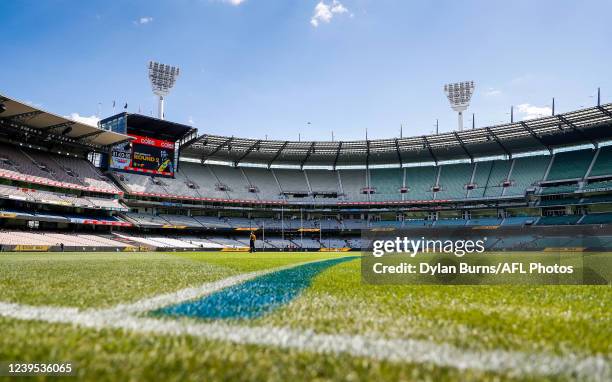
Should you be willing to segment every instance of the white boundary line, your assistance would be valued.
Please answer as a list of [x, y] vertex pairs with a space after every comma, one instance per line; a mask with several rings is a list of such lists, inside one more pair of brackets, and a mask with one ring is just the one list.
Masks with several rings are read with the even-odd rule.
[[261, 275], [296, 266], [292, 264], [284, 267], [234, 276], [197, 287], [138, 301], [132, 304], [121, 304], [109, 309], [96, 310], [45, 306], [32, 306], [0, 302], [0, 317], [22, 320], [31, 320], [51, 323], [68, 324], [99, 330], [104, 329], [117, 329], [139, 333], [170, 335], [186, 335], [240, 344], [277, 347], [321, 354], [345, 354], [398, 363], [424, 363], [461, 370], [475, 370], [501, 373], [515, 377], [534, 375], [561, 375], [576, 379], [602, 381], [612, 380], [612, 369], [610, 359], [603, 356], [580, 356], [573, 354], [559, 355], [500, 350], [484, 351], [463, 349], [449, 344], [423, 340], [405, 339], [381, 339], [368, 336], [333, 334], [320, 334], [306, 330], [298, 330], [282, 327], [256, 327], [232, 325], [221, 323], [199, 323], [188, 320], [140, 317], [139, 313], [203, 296]]
[[221, 324], [223, 323], [196, 323], [186, 320], [173, 320], [139, 317], [110, 311], [92, 310], [80, 311], [74, 308], [38, 307], [0, 302], [0, 316], [13, 319], [38, 321], [76, 325], [85, 328], [98, 329], [118, 329], [140, 333], [150, 333], [160, 335], [186, 335], [241, 344], [277, 347], [321, 354], [346, 354], [357, 357], [364, 357], [399, 363], [425, 363], [462, 370], [476, 370], [502, 373], [516, 377], [530, 375], [561, 375], [579, 379], [602, 381], [611, 380], [612, 376], [609, 360], [602, 356], [582, 357], [570, 354], [562, 356], [501, 350], [485, 351], [468, 350], [447, 344], [441, 344], [429, 341], [406, 339], [380, 339], [356, 335], [318, 334], [311, 331], [302, 331], [279, 327], [255, 327]]

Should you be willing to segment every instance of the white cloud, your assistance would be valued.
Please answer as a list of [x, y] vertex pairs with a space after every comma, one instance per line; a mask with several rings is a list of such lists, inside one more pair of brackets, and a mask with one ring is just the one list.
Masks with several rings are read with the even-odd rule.
[[246, 2], [246, 0], [210, 0], [208, 1], [215, 2], [219, 2], [227, 4], [234, 6], [238, 6]]
[[192, 116], [189, 116], [188, 123], [188, 124], [193, 125], [195, 124], [194, 120]]
[[97, 127], [97, 125], [100, 120], [101, 119], [94, 115], [88, 117], [79, 115], [79, 113], [72, 113], [68, 116], [64, 116], [64, 118], [70, 119], [77, 122]]
[[153, 17], [147, 16], [143, 16], [145, 17], [140, 17], [137, 21], [133, 22], [137, 25], [143, 25], [151, 23], [154, 20]]
[[485, 96], [491, 97], [501, 95], [502, 93], [502, 91], [497, 89], [491, 88], [490, 88], [485, 92]]
[[[334, 0], [329, 4], [327, 4], [323, 1], [321, 1], [315, 6], [313, 15], [310, 21], [311, 25], [315, 27], [319, 26], [321, 22], [325, 23], [329, 23], [333, 19], [334, 15], [348, 13], [348, 10], [343, 4], [336, 0]], [[353, 17], [352, 13], [350, 16]]]
[[42, 104], [33, 102], [33, 101], [28, 100], [24, 102], [26, 103], [26, 104], [32, 107], [38, 108], [39, 109], [43, 107]]
[[547, 106], [541, 107], [536, 106], [526, 103], [517, 105], [517, 110], [519, 114], [523, 114], [523, 120], [533, 119], [552, 115], [552, 108]]

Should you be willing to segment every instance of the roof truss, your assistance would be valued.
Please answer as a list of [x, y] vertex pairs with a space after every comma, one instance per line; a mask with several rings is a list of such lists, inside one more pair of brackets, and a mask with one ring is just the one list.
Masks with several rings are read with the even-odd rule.
[[610, 118], [612, 118], [612, 112], [611, 112], [607, 110], [603, 107], [601, 106], [597, 106], [598, 110], [599, 110], [604, 114]]
[[395, 140], [395, 146], [398, 159], [401, 168], [403, 165], [403, 163], [400, 151], [399, 142], [397, 138]]
[[74, 137], [74, 139], [80, 141], [91, 137], [95, 137], [103, 133], [105, 131], [101, 130], [99, 131], [95, 131], [93, 132], [80, 135], [81, 136]]
[[459, 143], [461, 147], [469, 158], [472, 163], [474, 162], [474, 159], [472, 155], [467, 149], [467, 148], [462, 140], [459, 136], [457, 132], [453, 132], [455, 137]]
[[512, 154], [505, 146], [493, 131], [488, 127], [485, 128], [489, 134], [497, 143], [500, 147], [506, 154], [509, 158], [510, 159], [512, 158]]
[[339, 142], [339, 143], [335, 156], [333, 164], [333, 170], [336, 170], [337, 163], [339, 159], [341, 152], [343, 142]]
[[596, 150], [599, 146], [597, 142], [588, 136], [581, 130], [577, 128], [574, 124], [562, 115], [557, 115], [556, 117], [562, 122], [568, 126], [575, 132], [581, 136], [582, 138], [587, 140], [591, 142], [591, 143]]
[[280, 156], [282, 152], [285, 148], [288, 145], [289, 141], [285, 141], [281, 146], [272, 159], [269, 161], [267, 165], [268, 169], [269, 169], [275, 160]]
[[315, 151], [315, 141], [313, 141], [309, 147], [309, 148], [304, 159], [301, 161], [300, 165], [300, 169], [302, 169], [312, 153]]
[[258, 140], [246, 150], [244, 154], [238, 159], [234, 162], [234, 166], [238, 166], [239, 163], [255, 149], [260, 147], [262, 140]]
[[522, 121], [520, 123], [526, 131], [528, 131], [531, 136], [535, 139], [552, 154], [552, 148], [543, 141], [535, 132], [532, 128], [528, 126], [526, 122]]
[[234, 137], [230, 137], [220, 144], [211, 152], [202, 156], [201, 161], [202, 164], [210, 157], [214, 155], [218, 152], [225, 146], [230, 144], [234, 139]]
[[18, 121], [22, 122], [29, 119], [37, 116], [43, 113], [44, 112], [39, 110], [35, 110], [33, 111], [27, 112], [5, 117], [3, 118], [8, 119], [14, 121]]
[[433, 151], [429, 141], [426, 136], [422, 136], [422, 139], [425, 145], [429, 152], [429, 153], [433, 159], [435, 164], [437, 165], [438, 164], [438, 160]]

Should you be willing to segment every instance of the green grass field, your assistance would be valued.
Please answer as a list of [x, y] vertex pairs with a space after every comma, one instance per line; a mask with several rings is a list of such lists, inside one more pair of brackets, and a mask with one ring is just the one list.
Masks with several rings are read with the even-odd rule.
[[[608, 370], [612, 361], [612, 288], [605, 286], [375, 286], [361, 283], [360, 260], [356, 259], [328, 268], [314, 278], [309, 288], [289, 303], [259, 318], [229, 320], [222, 323], [247, 330], [261, 328], [283, 328], [295, 333], [329, 334], [346, 341], [357, 336], [390, 341], [413, 340], [442, 349], [447, 345], [468, 355], [506, 354], [506, 358], [519, 354], [536, 357], [534, 363], [543, 362], [542, 354], [564, 360], [598, 357]], [[306, 347], [280, 347], [255, 339], [247, 343], [189, 334], [146, 333], [112, 327], [87, 327], [73, 323], [55, 323], [40, 319], [22, 319], [1, 311], [0, 361], [74, 361], [77, 365], [78, 378], [84, 380], [250, 380], [273, 381], [302, 380], [429, 380], [433, 381], [468, 380], [484, 381], [601, 379], [601, 375], [587, 371], [585, 375], [516, 372], [511, 370], [463, 367], [442, 362], [394, 359], [374, 356], [357, 351], [331, 354]], [[72, 307], [87, 312], [129, 303], [242, 274], [344, 255], [331, 253], [116, 253], [0, 254], [0, 302], [39, 307]], [[178, 319], [184, 325], [215, 324], [207, 319]]]

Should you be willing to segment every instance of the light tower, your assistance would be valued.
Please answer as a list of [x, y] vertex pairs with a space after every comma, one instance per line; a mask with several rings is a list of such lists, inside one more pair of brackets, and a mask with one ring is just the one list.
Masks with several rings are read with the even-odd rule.
[[452, 109], [458, 113], [458, 127], [459, 131], [463, 131], [463, 113], [468, 107], [475, 88], [474, 81], [467, 81], [463, 82], [447, 84], [444, 86], [444, 90], [450, 102]]
[[159, 97], [158, 112], [158, 119], [164, 119], [164, 97], [166, 97], [175, 83], [176, 79], [179, 75], [179, 68], [173, 66], [167, 65], [152, 61], [150, 61], [148, 70], [149, 72], [149, 77], [152, 87], [153, 93]]

